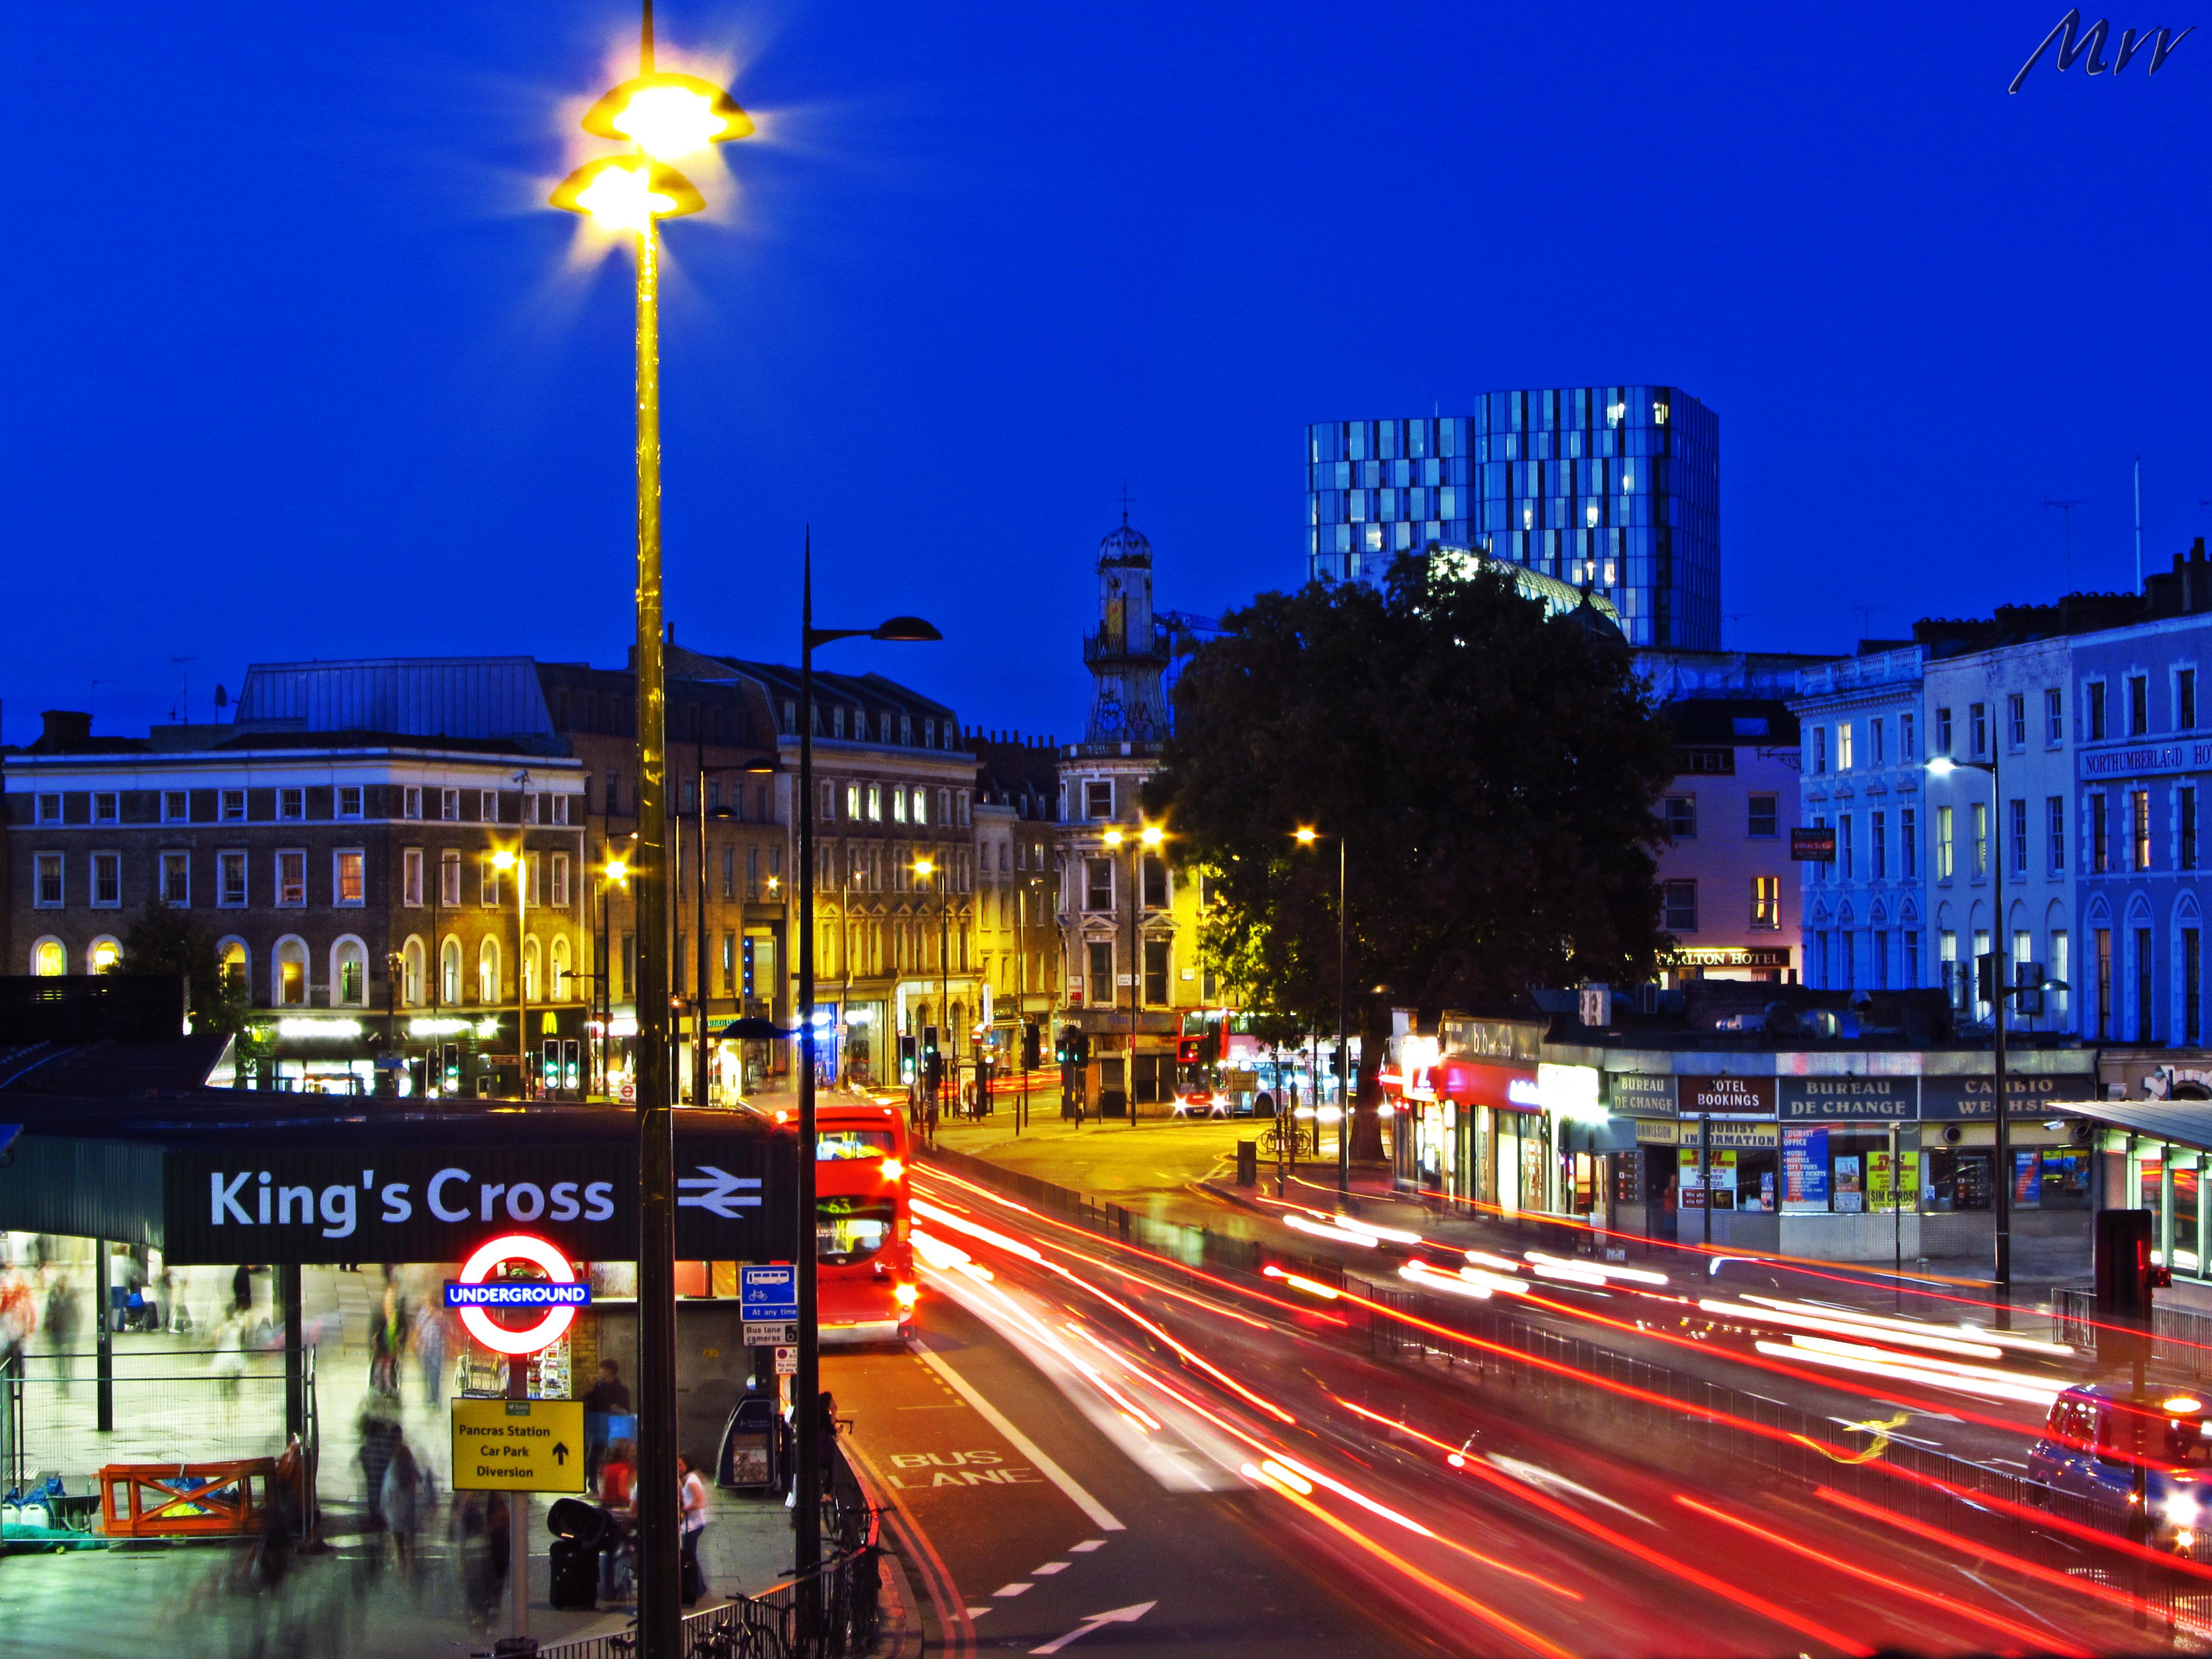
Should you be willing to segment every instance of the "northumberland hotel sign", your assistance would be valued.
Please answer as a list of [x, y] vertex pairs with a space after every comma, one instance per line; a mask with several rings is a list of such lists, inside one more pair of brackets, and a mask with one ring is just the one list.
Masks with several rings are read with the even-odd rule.
[[2206, 769], [2212, 769], [2212, 742], [2198, 741], [2183, 744], [2148, 744], [2085, 754], [2081, 760], [2083, 775], [2088, 777], [2111, 777]]

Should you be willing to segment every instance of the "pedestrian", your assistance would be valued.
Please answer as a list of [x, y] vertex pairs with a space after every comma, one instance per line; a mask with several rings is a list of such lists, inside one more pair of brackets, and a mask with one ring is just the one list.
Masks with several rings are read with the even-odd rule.
[[397, 1399], [399, 1389], [399, 1362], [405, 1343], [405, 1330], [397, 1285], [388, 1279], [379, 1310], [372, 1327], [369, 1386], [374, 1390]]
[[404, 1438], [394, 1400], [372, 1393], [366, 1398], [359, 1421], [356, 1460], [362, 1470], [364, 1501], [372, 1530], [386, 1530], [389, 1525], [384, 1509], [386, 1479], [397, 1449]]
[[74, 1368], [72, 1350], [77, 1327], [76, 1295], [65, 1273], [58, 1272], [48, 1287], [45, 1313], [48, 1351], [58, 1368], [60, 1394], [65, 1398], [70, 1393]]
[[601, 1558], [602, 1596], [610, 1601], [627, 1600], [634, 1590], [635, 1576], [631, 1553], [636, 1452], [634, 1440], [620, 1437], [611, 1443], [599, 1473], [598, 1488], [600, 1507], [608, 1516], [608, 1531]]
[[935, 1149], [939, 1119], [939, 1103], [936, 1093], [933, 1091], [927, 1096], [924, 1107], [924, 1140], [927, 1146]]
[[699, 1473], [698, 1460], [689, 1455], [679, 1455], [678, 1461], [681, 1514], [680, 1587], [684, 1606], [693, 1607], [710, 1592], [696, 1554], [701, 1536], [712, 1517], [706, 1486]]
[[404, 1577], [411, 1583], [416, 1568], [416, 1541], [427, 1498], [427, 1476], [395, 1424], [393, 1439], [380, 1489], [381, 1511]]
[[613, 1359], [601, 1359], [599, 1368], [599, 1377], [584, 1395], [586, 1489], [596, 1489], [599, 1468], [605, 1458], [613, 1431], [611, 1418], [632, 1414], [631, 1395], [620, 1379], [618, 1366]]
[[218, 1380], [220, 1397], [227, 1403], [235, 1402], [246, 1366], [246, 1313], [234, 1308], [216, 1329], [214, 1339], [215, 1347], [210, 1361], [210, 1371]]
[[442, 1398], [443, 1370], [448, 1346], [447, 1315], [434, 1303], [426, 1298], [417, 1315], [413, 1330], [413, 1340], [427, 1403], [434, 1410], [441, 1405]]
[[253, 1301], [253, 1290], [251, 1267], [242, 1264], [235, 1268], [232, 1280], [232, 1305], [234, 1311], [241, 1316], [251, 1312]]
[[0, 1373], [21, 1377], [28, 1341], [37, 1327], [37, 1310], [29, 1285], [21, 1273], [11, 1269], [0, 1282]]
[[465, 1600], [472, 1623], [480, 1629], [497, 1616], [504, 1594], [508, 1568], [510, 1511], [505, 1493], [468, 1492], [457, 1494], [448, 1524], [462, 1577]]

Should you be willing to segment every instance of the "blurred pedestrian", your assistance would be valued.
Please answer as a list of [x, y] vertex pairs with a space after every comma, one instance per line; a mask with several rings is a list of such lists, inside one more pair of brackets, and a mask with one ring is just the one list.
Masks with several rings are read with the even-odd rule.
[[246, 1314], [234, 1307], [215, 1331], [213, 1352], [210, 1362], [210, 1371], [218, 1379], [220, 1396], [227, 1403], [236, 1401], [240, 1382], [246, 1368]]
[[383, 1507], [386, 1474], [404, 1438], [395, 1400], [372, 1393], [365, 1399], [358, 1426], [358, 1449], [356, 1458], [362, 1470], [363, 1498], [373, 1530], [384, 1530], [389, 1526]]
[[45, 1316], [48, 1351], [58, 1370], [61, 1395], [66, 1397], [70, 1394], [74, 1368], [72, 1349], [76, 1338], [77, 1322], [76, 1295], [65, 1273], [57, 1272], [46, 1291]]
[[464, 1596], [471, 1620], [481, 1628], [497, 1615], [505, 1593], [508, 1568], [510, 1510], [505, 1493], [470, 1492], [458, 1494], [449, 1523], [461, 1577]]
[[0, 1372], [21, 1376], [28, 1341], [37, 1327], [37, 1310], [30, 1285], [22, 1273], [11, 1269], [0, 1280]]
[[587, 1391], [583, 1402], [585, 1410], [586, 1468], [586, 1489], [596, 1490], [600, 1465], [605, 1461], [613, 1431], [611, 1419], [632, 1413], [630, 1394], [621, 1380], [617, 1362], [603, 1358], [599, 1366], [599, 1376]]
[[371, 1390], [398, 1399], [399, 1389], [399, 1363], [405, 1343], [405, 1332], [397, 1285], [388, 1279], [379, 1310], [372, 1322], [369, 1384]]
[[413, 1339], [427, 1402], [434, 1410], [442, 1401], [443, 1369], [447, 1350], [447, 1316], [443, 1309], [426, 1299], [417, 1316], [414, 1328]]
[[397, 1427], [380, 1486], [380, 1508], [403, 1576], [411, 1582], [416, 1568], [416, 1542], [423, 1512], [427, 1508], [427, 1476], [404, 1437], [397, 1432]]
[[681, 1511], [680, 1589], [684, 1606], [692, 1607], [710, 1592], [696, 1555], [701, 1535], [712, 1518], [706, 1484], [698, 1472], [700, 1464], [690, 1455], [679, 1455], [677, 1465], [679, 1480], [679, 1498]]
[[232, 1305], [234, 1311], [241, 1315], [250, 1313], [253, 1304], [253, 1288], [251, 1267], [240, 1263], [234, 1270], [232, 1280]]
[[633, 1439], [619, 1438], [612, 1442], [599, 1471], [598, 1488], [600, 1507], [608, 1517], [608, 1534], [601, 1555], [602, 1595], [609, 1601], [627, 1600], [634, 1591], [633, 1530], [636, 1449]]

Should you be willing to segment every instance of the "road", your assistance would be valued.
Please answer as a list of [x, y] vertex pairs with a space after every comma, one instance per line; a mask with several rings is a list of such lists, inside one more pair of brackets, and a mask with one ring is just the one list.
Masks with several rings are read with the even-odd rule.
[[1474, 1387], [1437, 1368], [1385, 1364], [1348, 1346], [1326, 1302], [1200, 1280], [1111, 1241], [1088, 1238], [924, 1169], [915, 1177], [917, 1229], [927, 1243], [924, 1337], [916, 1349], [835, 1355], [824, 1373], [876, 1475], [902, 1511], [951, 1651], [1113, 1645], [1118, 1653], [1200, 1646], [1210, 1651], [1626, 1655], [2136, 1650], [2148, 1644], [2124, 1593], [2094, 1576], [2041, 1575], [1921, 1521], [1732, 1477], [1724, 1464], [1685, 1480], [1677, 1448], [1626, 1447], [1547, 1423], [1521, 1407], [1510, 1376]]

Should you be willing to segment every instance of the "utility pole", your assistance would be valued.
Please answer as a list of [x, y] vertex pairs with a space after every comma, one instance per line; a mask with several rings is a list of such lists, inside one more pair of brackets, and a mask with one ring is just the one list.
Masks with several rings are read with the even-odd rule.
[[2048, 508], [2057, 508], [2061, 511], [2064, 527], [2065, 567], [2065, 588], [2069, 592], [2074, 591], [2074, 579], [2071, 558], [2070, 513], [2073, 508], [2087, 503], [2083, 499], [2062, 500], [2047, 498], [2041, 503]]
[[2142, 592], [2143, 577], [2142, 562], [2142, 537], [2141, 490], [2141, 459], [2138, 454], [2134, 460], [2134, 518], [2135, 592]]

